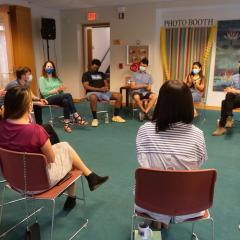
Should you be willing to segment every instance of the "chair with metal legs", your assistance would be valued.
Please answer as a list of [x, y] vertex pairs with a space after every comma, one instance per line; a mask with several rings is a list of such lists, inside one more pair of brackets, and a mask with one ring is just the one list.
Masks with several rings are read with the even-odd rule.
[[[131, 108], [132, 112], [132, 119], [134, 119], [135, 115], [135, 113], [139, 112], [140, 110], [136, 105], [135, 100], [133, 99], [131, 104], [132, 110]], [[147, 105], [148, 105], [149, 101], [149, 100], [150, 99], [144, 99], [142, 100], [141, 101], [143, 105], [145, 109]]]
[[[180, 216], [197, 213], [203, 211], [205, 211], [203, 215], [198, 217], [186, 219], [187, 218], [182, 218], [182, 222], [193, 222], [191, 239], [197, 239], [197, 236], [194, 232], [195, 223], [204, 220], [209, 220], [212, 225], [212, 240], [214, 240], [214, 222], [212, 217], [211, 217], [208, 209], [212, 207], [213, 202], [214, 190], [217, 174], [216, 169], [193, 170], [189, 171], [183, 170], [170, 171], [153, 169], [138, 168], [135, 173], [136, 184], [135, 195], [135, 204], [139, 207], [148, 211], [169, 216], [172, 216], [170, 224], [176, 224], [178, 220], [176, 216]], [[157, 221], [150, 216], [135, 210], [134, 211], [132, 218], [131, 240], [135, 239], [136, 218], [140, 218], [147, 219], [151, 221]]]
[[196, 102], [195, 101], [194, 106], [197, 110], [200, 109], [201, 109], [201, 113], [198, 114], [197, 117], [198, 118], [202, 117], [200, 118], [202, 118], [201, 122], [202, 124], [205, 123], [206, 119], [206, 113], [207, 109], [206, 102], [206, 98], [204, 97], [203, 96], [200, 102]]
[[[82, 197], [76, 199], [83, 200], [85, 206], [85, 197], [84, 188], [82, 176], [82, 172], [78, 170], [73, 170], [62, 180], [58, 184], [51, 188], [47, 171], [46, 166], [47, 160], [44, 154], [27, 153], [12, 151], [0, 148], [0, 164], [3, 175], [11, 189], [15, 191], [24, 196], [26, 200], [30, 199], [52, 201], [51, 230], [51, 235], [50, 239], [53, 240], [53, 232], [55, 212], [55, 201], [57, 197], [62, 195], [69, 187], [79, 179], [82, 179]], [[1, 233], [0, 238], [6, 235], [17, 226], [31, 217], [37, 213], [42, 210], [42, 207], [35, 211], [27, 214], [26, 218], [21, 221], [11, 228], [3, 233]], [[88, 223], [88, 219], [84, 219], [84, 223], [77, 229], [70, 239], [77, 235], [82, 229], [86, 227]], [[2, 215], [4, 207], [4, 192], [3, 190], [1, 205], [2, 205], [0, 218], [2, 218]]]

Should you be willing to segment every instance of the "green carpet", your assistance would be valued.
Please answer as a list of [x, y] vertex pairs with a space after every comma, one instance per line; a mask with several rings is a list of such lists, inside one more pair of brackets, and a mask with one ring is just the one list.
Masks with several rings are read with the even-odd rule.
[[[93, 193], [89, 191], [86, 181], [84, 180], [87, 199], [87, 204], [85, 210], [82, 203], [79, 203], [73, 211], [67, 215], [62, 209], [63, 204], [65, 200], [64, 196], [57, 199], [56, 212], [55, 239], [61, 240], [69, 236], [70, 232], [81, 223], [83, 216], [89, 219], [89, 226], [81, 232], [76, 239], [91, 240], [130, 240], [131, 218], [133, 207], [133, 202], [132, 189], [134, 182], [134, 172], [137, 166], [135, 151], [135, 140], [137, 131], [141, 123], [128, 117], [126, 124], [117, 124], [113, 123], [105, 124], [102, 122], [99, 127], [94, 129], [90, 127], [84, 128], [77, 128], [73, 130], [72, 134], [65, 133], [59, 125], [56, 129], [62, 141], [68, 141], [77, 151], [88, 166], [97, 173], [101, 175], [110, 175], [110, 180]], [[207, 168], [216, 168], [218, 172], [218, 176], [214, 200], [214, 204], [211, 213], [215, 221], [215, 239], [220, 240], [235, 240], [240, 239], [240, 233], [238, 229], [238, 224], [240, 224], [240, 193], [239, 189], [240, 177], [239, 141], [240, 137], [240, 123], [236, 123], [236, 126], [227, 135], [220, 137], [212, 137], [211, 133], [214, 129], [216, 125], [216, 120], [219, 113], [212, 111], [206, 111], [206, 121], [203, 123], [201, 117], [195, 124], [204, 131], [207, 145], [209, 161], [202, 167]], [[24, 203], [22, 202], [5, 208], [0, 232], [8, 228], [24, 215]], [[181, 240], [190, 239], [191, 225], [190, 223], [171, 226], [169, 230], [163, 230], [163, 240]], [[41, 226], [42, 239], [46, 240], [49, 239], [50, 226], [50, 208], [49, 204], [44, 204], [44, 209], [39, 215], [38, 220]], [[203, 222], [196, 225], [196, 229], [199, 239], [204, 240], [210, 240], [210, 224]], [[25, 229], [25, 225], [23, 224], [5, 238], [13, 240], [23, 239]], [[16, 195], [8, 190], [7, 195], [7, 200], [13, 199]], [[30, 207], [35, 206], [42, 206], [41, 201], [37, 204], [29, 203]], [[240, 119], [240, 115], [238, 113], [235, 117]], [[78, 192], [81, 193], [80, 183]]]

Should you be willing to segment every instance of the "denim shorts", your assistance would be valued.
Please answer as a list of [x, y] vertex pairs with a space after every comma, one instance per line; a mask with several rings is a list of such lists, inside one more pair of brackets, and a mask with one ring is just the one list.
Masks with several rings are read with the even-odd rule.
[[99, 101], [105, 100], [106, 101], [110, 101], [111, 95], [112, 97], [112, 92], [88, 92], [86, 95], [86, 96], [89, 101], [90, 95], [94, 94], [95, 95], [96, 95]]
[[193, 89], [191, 89], [192, 96], [194, 104], [196, 102], [201, 102], [202, 97], [202, 93], [197, 90]]

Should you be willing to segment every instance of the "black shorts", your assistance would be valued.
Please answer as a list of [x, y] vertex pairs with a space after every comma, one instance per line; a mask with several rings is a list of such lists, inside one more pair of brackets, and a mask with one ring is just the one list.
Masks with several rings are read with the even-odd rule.
[[143, 95], [143, 93], [135, 92], [132, 94], [132, 98], [136, 95], [138, 95], [140, 98], [140, 100], [149, 99], [149, 98], [152, 93], [153, 92], [149, 92]]

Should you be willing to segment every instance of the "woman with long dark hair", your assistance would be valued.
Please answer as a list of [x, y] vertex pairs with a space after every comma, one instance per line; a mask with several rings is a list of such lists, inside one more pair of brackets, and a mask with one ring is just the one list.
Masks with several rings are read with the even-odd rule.
[[39, 80], [39, 84], [41, 95], [47, 100], [50, 105], [58, 105], [63, 107], [64, 121], [64, 130], [69, 133], [72, 131], [69, 124], [70, 124], [70, 114], [72, 114], [74, 119], [77, 124], [82, 125], [87, 125], [87, 123], [79, 114], [76, 109], [75, 104], [74, 106], [72, 95], [69, 93], [63, 93], [66, 89], [66, 87], [63, 83], [59, 78], [57, 74], [55, 64], [51, 61], [47, 61], [43, 64], [42, 71], [42, 75]]
[[[163, 84], [160, 90], [156, 106], [154, 112], [152, 122], [148, 122], [141, 126], [138, 132], [136, 140], [137, 159], [140, 166], [146, 168], [153, 168], [165, 170], [187, 170], [198, 169], [207, 159], [207, 154], [203, 132], [192, 124], [194, 112], [194, 110], [191, 91], [187, 85], [181, 81], [173, 80], [169, 80]], [[155, 213], [135, 206], [136, 210], [147, 214], [158, 221], [161, 228], [161, 224], [169, 224], [171, 216]], [[200, 212], [186, 216], [181, 216], [176, 218], [177, 221], [182, 221], [187, 218], [200, 216], [204, 213]]]
[[202, 66], [200, 62], [194, 62], [192, 66], [192, 70], [187, 77], [184, 82], [187, 84], [191, 91], [193, 99], [193, 102], [200, 102], [204, 92], [206, 80], [205, 76], [203, 75]]
[[[67, 142], [61, 142], [51, 145], [49, 136], [43, 127], [37, 124], [29, 122], [29, 115], [32, 110], [32, 96], [30, 90], [20, 86], [16, 86], [7, 91], [4, 101], [4, 119], [0, 121], [0, 147], [9, 150], [32, 153], [40, 153], [45, 155], [47, 160], [47, 164], [46, 168], [48, 173], [50, 183], [50, 187], [55, 186], [71, 169], [75, 168], [81, 170], [83, 174], [87, 179], [90, 190], [92, 191], [108, 180], [108, 176], [102, 177], [96, 174], [86, 166], [77, 153]], [[76, 185], [74, 184], [68, 188], [68, 197], [63, 208], [66, 210], [70, 210], [76, 205]]]

